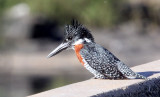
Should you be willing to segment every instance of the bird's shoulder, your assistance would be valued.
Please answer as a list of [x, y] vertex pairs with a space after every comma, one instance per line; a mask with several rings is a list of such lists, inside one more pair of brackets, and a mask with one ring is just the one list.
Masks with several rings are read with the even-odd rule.
[[106, 65], [110, 63], [111, 64], [116, 62], [117, 61], [121, 61], [116, 57], [108, 50], [100, 45], [95, 43], [90, 43], [92, 44], [84, 44], [83, 50], [82, 48], [80, 52], [82, 55], [83, 56], [85, 57], [83, 58], [89, 58], [93, 60], [99, 60], [101, 61], [97, 61], [102, 64], [103, 61], [103, 64], [107, 64]]

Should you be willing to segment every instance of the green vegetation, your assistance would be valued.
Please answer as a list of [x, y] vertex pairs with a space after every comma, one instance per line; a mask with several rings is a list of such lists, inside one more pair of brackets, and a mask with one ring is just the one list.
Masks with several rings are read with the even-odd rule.
[[77, 19], [84, 23], [87, 23], [93, 26], [111, 26], [117, 23], [119, 19], [120, 16], [119, 11], [119, 6], [123, 0], [65, 0], [67, 1], [61, 0], [1, 0], [0, 3], [0, 12], [4, 12], [2, 11], [5, 10], [16, 4], [21, 3], [26, 3], [31, 7], [31, 11], [35, 14], [41, 14], [45, 15], [50, 18], [54, 20], [56, 20], [62, 24], [63, 24], [70, 21], [73, 18]]
[[65, 76], [58, 76], [54, 78], [51, 83], [46, 89], [46, 90], [54, 88], [56, 88], [70, 84], [74, 83], [80, 80], [76, 79], [69, 78]]

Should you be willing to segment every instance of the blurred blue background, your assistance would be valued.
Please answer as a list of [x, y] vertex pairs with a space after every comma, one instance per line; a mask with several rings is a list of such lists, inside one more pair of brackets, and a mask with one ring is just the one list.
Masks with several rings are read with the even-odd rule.
[[0, 0], [0, 97], [22, 97], [30, 95], [69, 84], [80, 81], [86, 80], [91, 78], [92, 76], [79, 62], [74, 53], [74, 51], [70, 50], [63, 52], [56, 56], [49, 59], [45, 58], [63, 39], [64, 25], [69, 23], [73, 18], [79, 21], [91, 30], [96, 42], [109, 50], [130, 67], [138, 65], [155, 60], [160, 59], [160, 0], [91, 0], [69, 0], [65, 1], [59, 0]]

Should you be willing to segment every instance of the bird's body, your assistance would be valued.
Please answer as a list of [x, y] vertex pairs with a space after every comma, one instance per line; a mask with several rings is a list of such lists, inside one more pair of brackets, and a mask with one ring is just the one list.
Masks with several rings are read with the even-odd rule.
[[90, 71], [90, 72], [94, 74], [95, 78], [99, 78], [104, 79], [109, 78], [113, 78], [115, 79], [119, 77], [124, 78], [124, 76], [120, 73], [116, 67], [116, 64], [120, 61], [115, 57], [107, 50], [99, 45], [98, 45], [95, 43], [85, 43], [79, 52], [82, 58], [77, 58], [82, 60], [80, 60], [80, 61], [86, 69]]
[[[95, 43], [93, 38], [88, 29], [87, 29], [81, 25], [80, 25], [76, 22], [77, 23], [73, 23], [72, 26], [70, 24], [66, 30], [68, 30], [66, 37], [67, 35], [67, 37], [63, 44], [65, 43], [71, 47], [75, 52], [79, 60], [84, 67], [93, 74], [94, 74], [94, 78], [101, 79], [137, 79], [135, 78], [141, 79], [145, 79], [147, 78], [143, 76], [134, 72], [126, 65], [122, 62], [109, 51], [103, 47]], [[56, 48], [49, 56], [50, 57], [56, 54], [62, 50], [62, 49], [66, 49], [64, 47], [68, 47], [65, 45], [63, 48], [61, 47], [62, 43], [58, 48], [60, 47], [62, 48], [58, 49]], [[70, 40], [72, 41], [68, 42], [66, 42]]]
[[[101, 46], [95, 43], [89, 42], [85, 42], [87, 43], [81, 44], [76, 45], [74, 50], [75, 50], [77, 56], [82, 65], [89, 71], [94, 74], [95, 78], [106, 79], [124, 79], [128, 78], [131, 79], [138, 78], [137, 73], [135, 73], [130, 69], [122, 62], [117, 58], [109, 51]], [[142, 77], [143, 79], [143, 76]]]

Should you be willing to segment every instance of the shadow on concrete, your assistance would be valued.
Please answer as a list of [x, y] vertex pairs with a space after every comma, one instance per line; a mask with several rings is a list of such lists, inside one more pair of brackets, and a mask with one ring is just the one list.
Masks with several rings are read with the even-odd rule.
[[[121, 88], [117, 89], [107, 92], [100, 93], [92, 96], [90, 97], [160, 97], [160, 77], [156, 78], [154, 78], [151, 80], [144, 81], [136, 84], [131, 85], [127, 87], [126, 88], [126, 89]], [[150, 75], [152, 73], [152, 74], [159, 73], [160, 71], [157, 72], [149, 72]], [[148, 71], [147, 73], [145, 72], [143, 73], [142, 71], [142, 74], [148, 74]]]
[[148, 71], [146, 72], [137, 72], [137, 73], [142, 75], [146, 77], [152, 76], [154, 74], [160, 73], [160, 71]]

